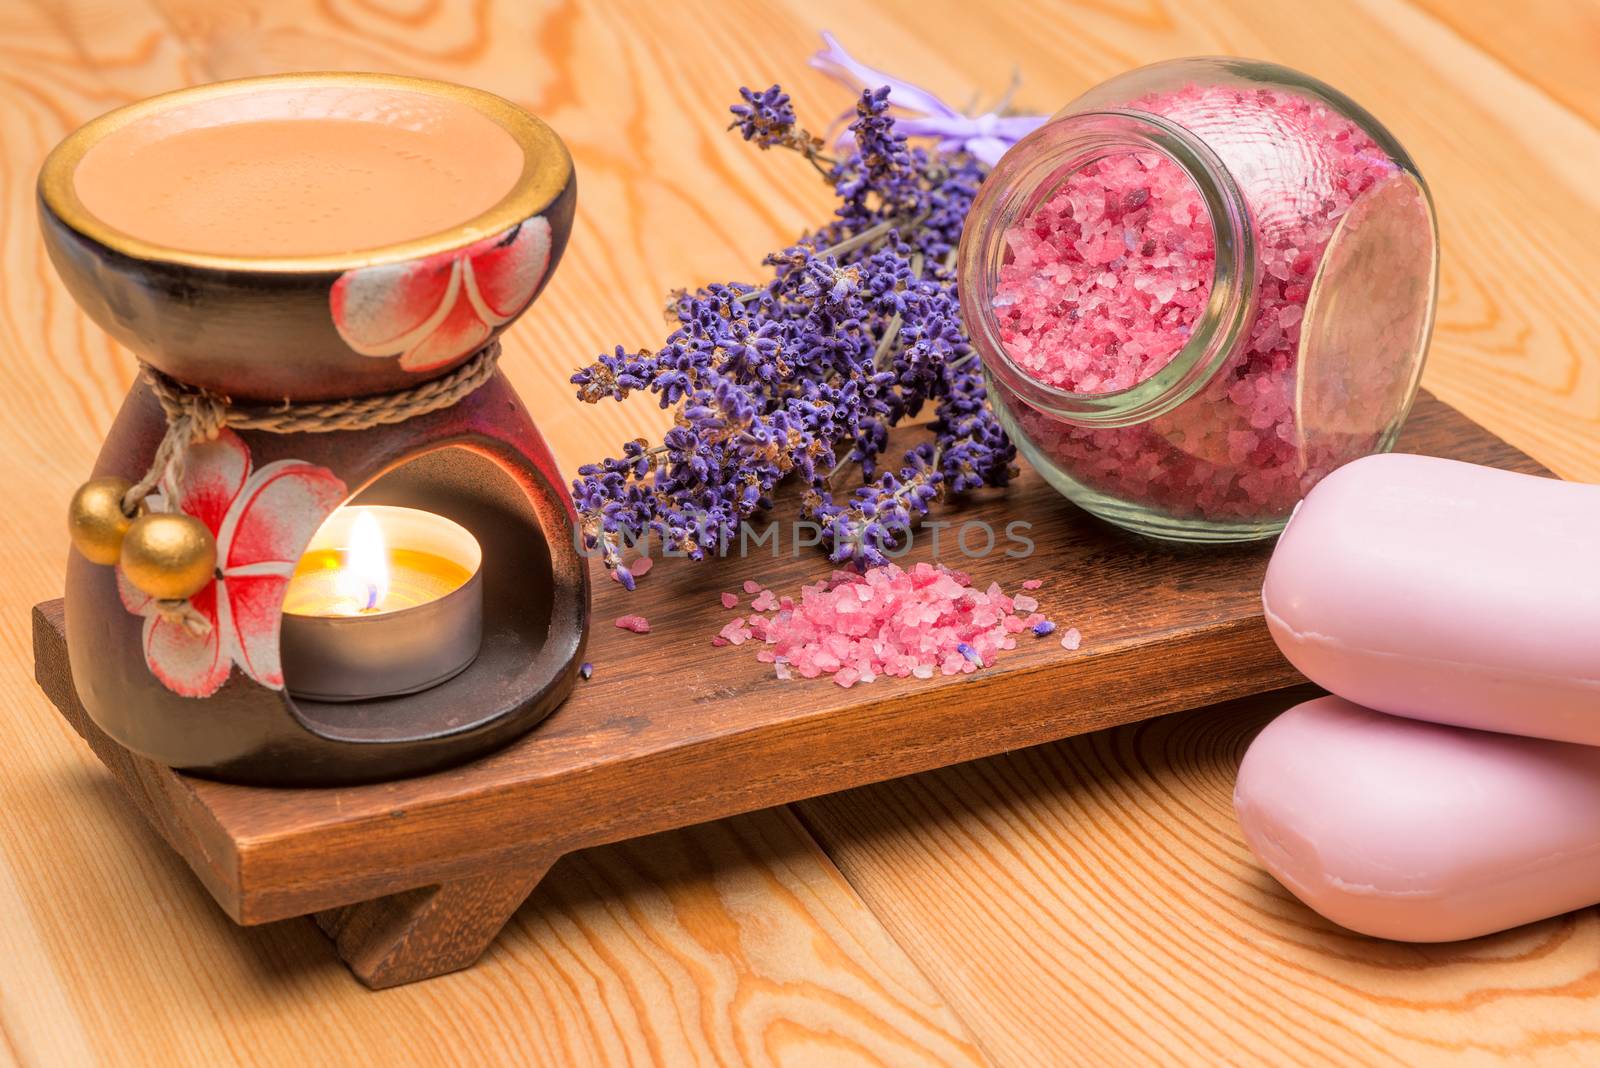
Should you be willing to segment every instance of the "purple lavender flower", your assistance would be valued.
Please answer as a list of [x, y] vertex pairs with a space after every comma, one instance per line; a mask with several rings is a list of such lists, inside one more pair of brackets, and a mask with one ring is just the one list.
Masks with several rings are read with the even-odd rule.
[[736, 118], [730, 129], [737, 128], [746, 141], [754, 141], [764, 148], [783, 143], [794, 127], [796, 116], [788, 96], [778, 85], [774, 85], [759, 93], [743, 87], [739, 90], [744, 103], [731, 106], [729, 110]]
[[[900, 136], [885, 89], [866, 90], [857, 102], [849, 155], [837, 160], [821, 153], [821, 140], [798, 128], [788, 96], [776, 86], [757, 92], [743, 88], [733, 124], [747, 141], [795, 149], [826, 175], [840, 202], [830, 223], [765, 259], [771, 275], [763, 284], [716, 284], [674, 294], [666, 310], [675, 327], [659, 350], [631, 352], [620, 346], [572, 376], [580, 398], [591, 403], [648, 391], [677, 416], [658, 446], [640, 440], [624, 443], [621, 456], [581, 467], [572, 491], [589, 543], [615, 568], [629, 539], [648, 535], [698, 560], [737, 543], [740, 521], [771, 505], [773, 492], [785, 478], [803, 482], [802, 515], [825, 531], [833, 560], [865, 567], [883, 563], [916, 521], [944, 494], [1007, 482], [1014, 473], [1014, 449], [988, 408], [979, 368], [960, 322], [955, 262], [962, 224], [986, 168], [966, 154], [933, 154]], [[933, 437], [886, 464], [889, 430], [933, 404]], [[835, 485], [853, 467], [864, 482], [847, 491]]]

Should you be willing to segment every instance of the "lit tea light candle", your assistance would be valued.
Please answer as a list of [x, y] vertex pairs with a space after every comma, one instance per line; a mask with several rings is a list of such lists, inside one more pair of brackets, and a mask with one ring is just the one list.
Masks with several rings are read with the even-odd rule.
[[[450, 520], [404, 508], [353, 507], [340, 510], [337, 531], [328, 537], [339, 537], [348, 522], [348, 545], [310, 547], [299, 560], [285, 598], [284, 612], [312, 616], [359, 616], [403, 610], [434, 601], [467, 584], [474, 572], [466, 565], [432, 551], [398, 545], [391, 550], [377, 515], [385, 514], [391, 525]], [[400, 513], [408, 512], [424, 519], [416, 520]]]
[[482, 634], [481, 546], [467, 529], [442, 516], [412, 508], [350, 505], [339, 509], [323, 523], [299, 560], [285, 595], [280, 638], [286, 686], [297, 697], [330, 701], [350, 701], [413, 693], [443, 682], [465, 669], [477, 654]]

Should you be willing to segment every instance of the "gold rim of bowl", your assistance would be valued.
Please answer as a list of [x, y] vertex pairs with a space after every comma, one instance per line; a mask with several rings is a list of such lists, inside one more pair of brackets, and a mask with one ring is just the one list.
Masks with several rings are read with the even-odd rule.
[[[40, 171], [38, 187], [42, 202], [68, 227], [121, 254], [137, 260], [157, 261], [205, 269], [274, 273], [339, 272], [376, 264], [406, 261], [456, 249], [504, 231], [546, 210], [571, 180], [573, 160], [559, 135], [540, 119], [510, 101], [486, 91], [431, 79], [373, 73], [307, 72], [244, 78], [179, 89], [123, 106], [91, 120], [64, 139], [48, 155]], [[470, 107], [494, 121], [524, 150], [523, 169], [510, 190], [491, 208], [449, 229], [410, 240], [356, 251], [299, 256], [257, 256], [205, 253], [174, 248], [138, 238], [104, 222], [85, 207], [75, 189], [76, 168], [89, 150], [114, 131], [171, 108], [210, 99], [246, 94], [263, 87], [297, 85], [395, 89], [446, 98]]]

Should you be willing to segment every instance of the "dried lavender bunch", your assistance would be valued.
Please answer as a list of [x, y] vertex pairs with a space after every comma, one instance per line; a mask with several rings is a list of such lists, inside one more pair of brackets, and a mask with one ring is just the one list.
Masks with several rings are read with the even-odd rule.
[[[725, 283], [673, 294], [666, 312], [676, 328], [657, 351], [628, 352], [620, 346], [571, 378], [582, 401], [622, 400], [638, 389], [656, 393], [663, 408], [676, 406], [675, 424], [655, 446], [642, 439], [624, 444], [621, 456], [582, 467], [572, 489], [587, 540], [631, 589], [620, 551], [630, 540], [654, 536], [668, 549], [700, 560], [737, 541], [740, 522], [770, 505], [773, 488], [790, 476], [804, 481], [802, 517], [820, 526], [835, 563], [881, 564], [934, 502], [947, 493], [1004, 484], [1014, 475], [1014, 450], [989, 409], [976, 358], [960, 322], [955, 264], [963, 221], [986, 167], [965, 153], [935, 154], [897, 134], [886, 88], [865, 91], [857, 103], [852, 150], [841, 159], [826, 154], [822, 140], [799, 128], [789, 97], [774, 85], [760, 93], [742, 88], [731, 127], [761, 148], [788, 148], [807, 158], [833, 187], [840, 201], [832, 221], [763, 261], [772, 274], [763, 284]], [[885, 463], [889, 429], [933, 403], [932, 439]], [[860, 484], [848, 490], [835, 484], [858, 467]]]

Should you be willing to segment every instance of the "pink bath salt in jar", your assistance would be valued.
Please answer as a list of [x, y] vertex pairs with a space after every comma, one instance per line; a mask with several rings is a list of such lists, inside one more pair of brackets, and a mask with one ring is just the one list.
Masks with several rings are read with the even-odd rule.
[[1431, 198], [1409, 155], [1375, 118], [1332, 87], [1282, 66], [1240, 59], [1202, 58], [1160, 63], [1118, 76], [1085, 94], [1007, 152], [986, 179], [967, 219], [959, 256], [963, 318], [985, 369], [993, 405], [1024, 456], [1063, 494], [1096, 516], [1147, 535], [1185, 541], [1243, 541], [1273, 536], [1315, 482], [1346, 461], [1391, 448], [1414, 398], [1432, 325], [1437, 289], [1437, 235]]

